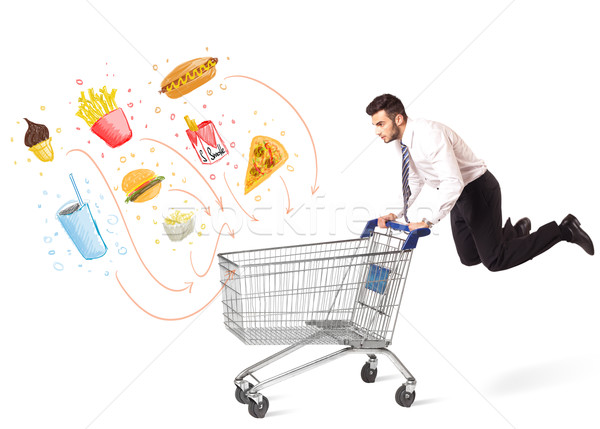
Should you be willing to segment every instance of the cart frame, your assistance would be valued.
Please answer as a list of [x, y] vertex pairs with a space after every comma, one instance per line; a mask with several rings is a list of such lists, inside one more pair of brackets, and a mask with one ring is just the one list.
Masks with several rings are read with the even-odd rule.
[[[377, 373], [378, 353], [387, 356], [407, 381], [396, 391], [396, 401], [400, 406], [411, 407], [415, 397], [416, 380], [396, 355], [387, 348], [391, 344], [413, 252], [419, 238], [428, 235], [430, 230], [425, 228], [409, 231], [408, 226], [392, 222], [385, 223], [388, 228], [385, 234], [375, 232], [377, 218], [368, 222], [359, 239], [280, 247], [219, 254], [225, 324], [228, 330], [246, 344], [290, 344], [289, 346], [243, 370], [234, 380], [236, 387], [235, 396], [239, 403], [247, 404], [249, 413], [256, 418], [264, 418], [269, 406], [268, 399], [261, 393], [263, 389], [349, 354], [364, 353], [369, 358], [361, 370], [361, 378], [367, 383], [374, 383]], [[254, 373], [309, 344], [339, 344], [347, 347], [261, 381], [256, 378]], [[392, 231], [402, 231], [401, 237], [394, 235]], [[256, 384], [249, 383], [248, 377], [253, 378]]]

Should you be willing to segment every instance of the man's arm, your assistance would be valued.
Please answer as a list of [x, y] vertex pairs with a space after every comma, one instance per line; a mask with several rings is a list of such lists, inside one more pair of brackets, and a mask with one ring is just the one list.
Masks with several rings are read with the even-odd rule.
[[451, 211], [459, 197], [464, 187], [462, 176], [453, 148], [452, 143], [446, 133], [442, 130], [432, 135], [432, 150], [428, 156], [437, 175], [440, 182], [439, 186], [440, 196], [442, 203], [438, 211], [430, 220], [433, 225], [437, 223]]

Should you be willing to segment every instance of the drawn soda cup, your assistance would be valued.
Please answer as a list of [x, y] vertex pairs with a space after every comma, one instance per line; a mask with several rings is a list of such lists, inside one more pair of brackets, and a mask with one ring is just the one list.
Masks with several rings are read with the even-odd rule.
[[63, 205], [57, 212], [57, 217], [60, 222], [82, 256], [87, 260], [97, 259], [103, 256], [107, 251], [107, 247], [102, 238], [95, 221], [91, 213], [88, 203], [83, 202], [75, 184], [73, 177], [70, 175], [71, 180], [75, 189], [79, 201], [70, 201]]
[[91, 127], [91, 131], [107, 143], [110, 147], [115, 148], [130, 140], [132, 136], [132, 132], [124, 112], [120, 107], [103, 116]]

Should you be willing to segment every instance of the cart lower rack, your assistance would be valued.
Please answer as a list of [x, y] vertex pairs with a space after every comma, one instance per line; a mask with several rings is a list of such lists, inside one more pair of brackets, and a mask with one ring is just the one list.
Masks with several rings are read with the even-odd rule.
[[[250, 415], [259, 418], [264, 417], [269, 407], [268, 399], [259, 392], [265, 388], [350, 353], [366, 353], [369, 359], [362, 368], [361, 379], [367, 383], [374, 383], [377, 373], [377, 353], [388, 357], [408, 381], [396, 391], [396, 400], [401, 406], [410, 407], [414, 401], [416, 381], [399, 359], [387, 348], [391, 343], [413, 251], [419, 238], [430, 233], [427, 227], [409, 232], [407, 226], [391, 222], [386, 223], [389, 228], [386, 234], [374, 232], [378, 220], [371, 220], [359, 239], [218, 254], [223, 288], [222, 298], [226, 328], [246, 344], [270, 345], [278, 344], [291, 346], [243, 370], [235, 379], [235, 397], [240, 403], [247, 404]], [[255, 378], [255, 372], [308, 344], [339, 344], [347, 347], [323, 357], [262, 381]], [[252, 377], [257, 384], [247, 382], [246, 377]], [[393, 235], [392, 230], [404, 231], [399, 235]]]

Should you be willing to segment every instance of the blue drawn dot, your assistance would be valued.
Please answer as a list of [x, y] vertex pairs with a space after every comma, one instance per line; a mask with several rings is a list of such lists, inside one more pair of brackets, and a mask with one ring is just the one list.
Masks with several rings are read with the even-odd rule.
[[125, 255], [127, 253], [127, 249], [123, 247], [121, 247], [118, 251], [119, 254], [121, 255]]
[[58, 232], [56, 232], [55, 231], [54, 236], [58, 236]]
[[102, 200], [104, 200], [104, 196], [101, 194], [100, 193], [99, 198]]
[[45, 243], [50, 243], [52, 242], [52, 238], [48, 236], [45, 236], [43, 239]]
[[48, 193], [45, 189], [43, 192], [43, 195], [48, 195]]
[[61, 198], [61, 195], [59, 194], [57, 194], [57, 198]]
[[41, 204], [38, 204], [38, 208], [41, 208]]
[[86, 192], [89, 194], [91, 194], [91, 190], [89, 189], [88, 188]]
[[64, 265], [58, 262], [55, 262], [53, 265], [54, 269], [58, 271], [63, 271], [64, 269]]
[[95, 203], [95, 206], [98, 210], [99, 206], [98, 203]]
[[46, 217], [45, 222], [46, 223], [48, 223], [48, 219]]
[[89, 184], [89, 179], [87, 178], [85, 178], [85, 183], [88, 184]]
[[117, 242], [115, 242], [115, 246], [118, 247], [119, 247], [119, 243]]
[[79, 264], [78, 267], [81, 268], [82, 266], [82, 264]]
[[53, 250], [51, 250], [47, 253], [50, 255], [54, 255], [55, 253], [55, 251]]
[[107, 276], [109, 276], [109, 271], [105, 271], [104, 275]]
[[108, 224], [112, 225], [116, 225], [118, 222], [118, 217], [115, 215], [109, 215], [107, 221]]

